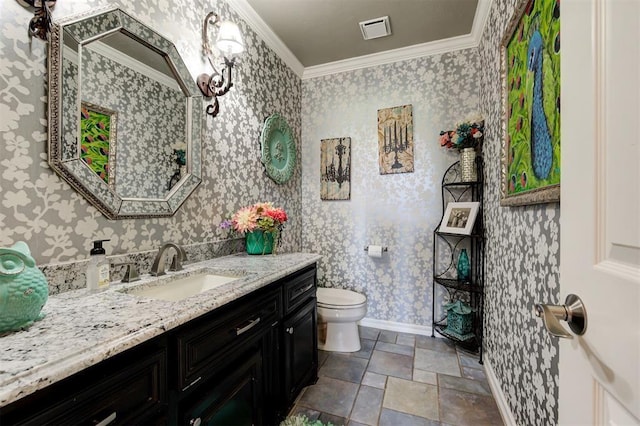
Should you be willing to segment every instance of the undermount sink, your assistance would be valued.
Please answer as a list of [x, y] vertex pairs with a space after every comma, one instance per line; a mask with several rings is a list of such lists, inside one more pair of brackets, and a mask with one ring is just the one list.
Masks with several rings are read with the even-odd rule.
[[241, 278], [241, 276], [223, 275], [207, 273], [197, 275], [193, 275], [180, 279], [168, 281], [163, 283], [146, 287], [123, 290], [127, 294], [168, 301], [178, 301], [216, 288]]

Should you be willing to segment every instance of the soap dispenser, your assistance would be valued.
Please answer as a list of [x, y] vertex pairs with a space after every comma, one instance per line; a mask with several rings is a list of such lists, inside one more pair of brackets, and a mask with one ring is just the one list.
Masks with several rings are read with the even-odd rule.
[[93, 247], [90, 251], [90, 257], [86, 275], [87, 283], [87, 288], [92, 291], [102, 290], [108, 288], [110, 280], [109, 274], [110, 274], [109, 263], [106, 257], [106, 252], [102, 245], [103, 242], [111, 240], [106, 239], [104, 240], [99, 240], [93, 241]]

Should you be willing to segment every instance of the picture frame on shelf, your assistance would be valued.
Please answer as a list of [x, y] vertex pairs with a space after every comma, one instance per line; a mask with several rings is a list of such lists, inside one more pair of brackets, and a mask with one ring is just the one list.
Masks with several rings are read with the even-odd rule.
[[502, 140], [501, 177], [501, 206], [517, 206], [560, 201], [561, 164], [560, 117], [560, 13], [559, 2], [536, 2], [532, 0], [520, 0], [506, 30], [500, 46], [501, 59], [503, 135]]
[[465, 235], [471, 235], [479, 209], [480, 203], [478, 202], [449, 202], [442, 219], [439, 229], [440, 232], [447, 233]]

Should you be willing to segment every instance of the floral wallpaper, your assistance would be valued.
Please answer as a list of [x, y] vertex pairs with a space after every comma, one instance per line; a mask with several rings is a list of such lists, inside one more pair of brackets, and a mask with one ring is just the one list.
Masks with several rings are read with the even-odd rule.
[[[30, 40], [26, 28], [34, 12], [13, 0], [0, 0], [0, 142], [0, 246], [8, 246], [19, 240], [27, 241], [38, 264], [48, 271], [50, 277], [70, 276], [64, 271], [75, 268], [84, 271], [84, 262], [94, 239], [112, 239], [105, 245], [108, 255], [122, 255], [156, 250], [165, 242], [171, 241], [196, 248], [235, 237], [217, 227], [221, 221], [242, 206], [261, 201], [270, 201], [285, 208], [290, 218], [283, 236], [283, 251], [301, 250], [301, 176], [299, 164], [291, 180], [284, 185], [277, 185], [267, 177], [260, 161], [259, 135], [265, 118], [277, 111], [286, 118], [292, 130], [298, 151], [300, 147], [301, 81], [222, 0], [205, 1], [180, 0], [168, 3], [160, 0], [123, 1], [67, 0], [57, 3], [53, 11], [54, 20], [98, 7], [119, 6], [172, 41], [176, 46], [193, 78], [203, 72], [210, 72], [210, 67], [201, 50], [201, 32], [204, 15], [214, 9], [224, 18], [238, 22], [247, 47], [234, 72], [234, 86], [220, 101], [221, 111], [216, 118], [207, 117], [202, 107], [203, 135], [203, 182], [173, 217], [109, 221], [56, 175], [47, 165], [47, 112], [46, 70], [47, 44], [39, 39]], [[200, 257], [217, 253], [215, 249], [192, 250]], [[50, 283], [51, 287], [68, 289], [68, 284]], [[55, 273], [58, 262], [62, 272]], [[83, 280], [81, 276], [76, 280], [79, 286]]]
[[500, 207], [500, 182], [502, 129], [500, 52], [499, 47], [507, 25], [519, 0], [494, 0], [479, 48], [480, 60], [480, 103], [486, 118], [484, 151], [485, 165], [485, 208], [484, 212], [486, 244], [485, 343], [486, 357], [492, 365], [517, 424], [556, 424], [558, 416], [558, 339], [550, 337], [538, 319], [533, 316], [532, 309], [535, 303], [559, 302], [560, 230], [560, 206], [556, 203], [519, 207]]
[[[484, 153], [485, 160], [486, 292], [485, 315], [485, 357], [490, 361], [518, 424], [557, 423], [558, 347], [530, 312], [534, 301], [559, 301], [559, 204], [505, 208], [499, 206], [501, 129], [499, 45], [505, 28], [518, 0], [494, 0], [480, 47], [301, 81], [222, 0], [127, 1], [69, 0], [56, 3], [53, 19], [104, 6], [120, 6], [174, 42], [193, 77], [210, 69], [201, 51], [202, 18], [211, 9], [240, 23], [247, 49], [237, 66], [232, 90], [222, 98], [219, 117], [206, 117], [203, 110], [203, 182], [172, 218], [109, 221], [47, 167], [47, 141], [46, 42], [28, 39], [27, 25], [33, 14], [14, 0], [0, 0], [0, 240], [0, 247], [26, 240], [38, 264], [44, 269], [55, 292], [82, 286], [84, 262], [94, 239], [111, 238], [106, 250], [118, 258], [138, 260], [144, 273], [159, 245], [170, 240], [187, 246], [190, 259], [197, 260], [240, 249], [234, 237], [216, 226], [238, 208], [264, 200], [284, 207], [291, 218], [283, 235], [283, 250], [315, 251], [325, 256], [319, 270], [320, 285], [352, 289], [367, 294], [370, 318], [430, 326], [431, 316], [432, 231], [441, 218], [440, 178], [457, 156], [437, 146], [438, 133], [477, 108], [486, 116]], [[414, 105], [415, 173], [380, 176], [377, 165], [376, 110], [406, 104]], [[259, 136], [264, 119], [278, 111], [291, 126], [302, 160], [289, 183], [279, 186], [268, 178], [260, 161]], [[351, 201], [320, 201], [320, 140], [348, 136], [352, 142]], [[363, 247], [376, 243], [390, 248], [381, 259], [368, 258]]]
[[[368, 318], [430, 326], [432, 305], [432, 232], [442, 217], [441, 182], [444, 171], [458, 159], [457, 153], [441, 148], [438, 141], [440, 129], [452, 128], [454, 123], [479, 107], [477, 49], [471, 49], [442, 54], [328, 76], [303, 81], [302, 126], [303, 153], [302, 200], [303, 223], [302, 248], [322, 254], [325, 258], [319, 266], [319, 286], [352, 289], [368, 297]], [[413, 105], [414, 173], [380, 175], [378, 161], [377, 110], [400, 105]], [[351, 201], [321, 201], [320, 196], [320, 140], [339, 137], [351, 137]], [[363, 249], [370, 244], [388, 246], [382, 258], [370, 258]]]

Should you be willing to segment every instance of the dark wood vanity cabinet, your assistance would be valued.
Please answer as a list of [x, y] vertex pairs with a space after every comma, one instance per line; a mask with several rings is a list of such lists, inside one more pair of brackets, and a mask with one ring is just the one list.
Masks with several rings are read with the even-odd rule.
[[284, 287], [285, 303], [285, 317], [282, 324], [283, 334], [283, 348], [282, 352], [285, 411], [289, 410], [302, 388], [317, 380], [318, 357], [317, 346], [316, 280], [315, 268], [299, 274], [293, 279], [286, 283]]
[[83, 424], [206, 425], [261, 425], [278, 424], [286, 415], [302, 388], [317, 381], [316, 269], [313, 265], [240, 298], [149, 341], [0, 409], [0, 425], [24, 424], [39, 425]]
[[167, 422], [168, 403], [167, 392], [167, 350], [164, 338], [158, 338], [109, 359], [0, 409], [0, 425], [77, 425], [84, 424], [101, 425], [163, 424]]

